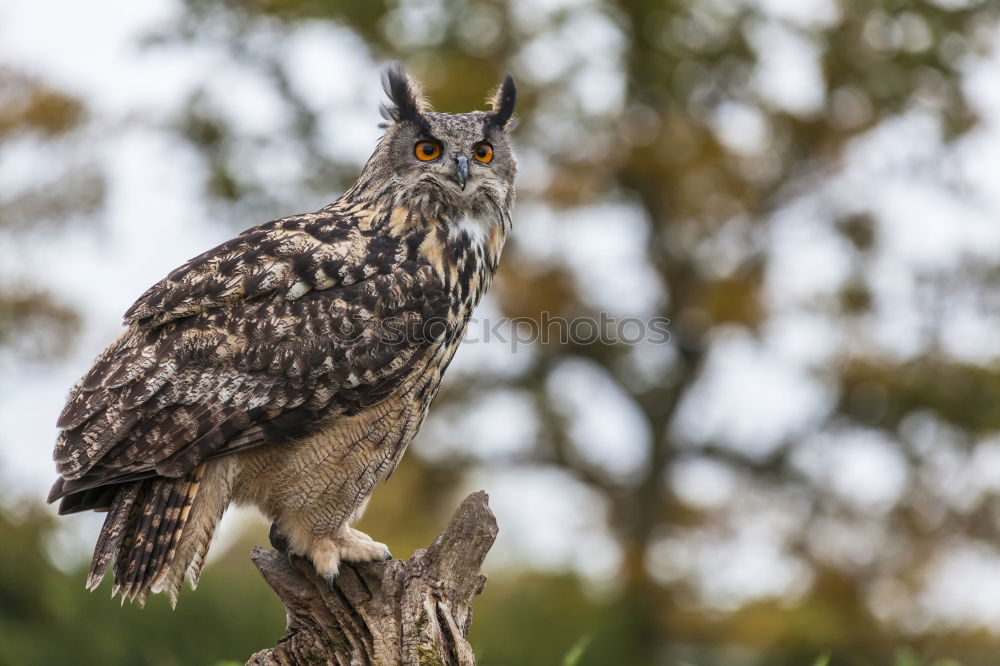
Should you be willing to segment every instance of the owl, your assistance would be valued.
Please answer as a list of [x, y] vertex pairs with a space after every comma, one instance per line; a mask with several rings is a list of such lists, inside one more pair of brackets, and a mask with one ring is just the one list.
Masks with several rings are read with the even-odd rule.
[[256, 506], [271, 522], [271, 541], [308, 560], [330, 581], [342, 563], [389, 559], [389, 548], [350, 525], [361, 516], [377, 481], [389, 477], [420, 427], [475, 308], [492, 281], [512, 219], [516, 165], [509, 138], [517, 93], [508, 73], [492, 97], [492, 110], [451, 115], [432, 111], [399, 63], [388, 66], [382, 81], [390, 102], [382, 107], [384, 133], [357, 180], [338, 200], [318, 211], [271, 221], [252, 228], [187, 262], [145, 292], [125, 313], [123, 331], [74, 387], [60, 416], [54, 456], [58, 477], [48, 497], [65, 514], [91, 510], [106, 512], [86, 584], [95, 589], [114, 559], [114, 594], [144, 603], [150, 592], [165, 592], [174, 605], [185, 576], [195, 587], [216, 526], [229, 504]]

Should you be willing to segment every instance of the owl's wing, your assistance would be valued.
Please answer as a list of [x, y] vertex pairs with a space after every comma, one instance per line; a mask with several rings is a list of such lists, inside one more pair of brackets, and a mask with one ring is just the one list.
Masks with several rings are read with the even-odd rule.
[[437, 275], [398, 252], [402, 241], [383, 235], [369, 235], [334, 219], [318, 225], [311, 220], [278, 221], [251, 231], [193, 260], [148, 291], [128, 312], [129, 328], [99, 358], [73, 391], [59, 420], [60, 433], [54, 456], [61, 477], [50, 493], [50, 502], [63, 497], [62, 513], [96, 507], [107, 500], [103, 487], [153, 475], [176, 477], [188, 473], [203, 460], [266, 442], [287, 441], [308, 432], [322, 418], [353, 412], [385, 398], [437, 342], [426, 334], [425, 323], [444, 319], [448, 303]]
[[369, 217], [364, 210], [331, 208], [317, 213], [283, 218], [249, 229], [235, 238], [192, 259], [145, 292], [125, 314], [125, 324], [134, 323], [144, 327], [159, 325], [213, 308], [274, 293], [282, 293], [291, 301], [313, 290], [322, 290], [339, 285], [350, 285], [397, 265], [404, 257], [405, 249], [396, 237], [375, 234], [364, 223]]

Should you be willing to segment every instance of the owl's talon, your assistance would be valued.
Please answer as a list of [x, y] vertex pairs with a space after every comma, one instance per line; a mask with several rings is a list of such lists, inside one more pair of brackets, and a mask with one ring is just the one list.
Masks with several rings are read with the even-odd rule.
[[289, 553], [289, 541], [287, 537], [279, 531], [276, 522], [272, 522], [269, 531], [268, 538], [272, 548], [280, 552]]
[[392, 555], [387, 545], [373, 540], [369, 535], [353, 528], [347, 528], [346, 533], [340, 537], [341, 549], [340, 553], [342, 559], [354, 562], [387, 561], [392, 559]]
[[392, 559], [391, 553], [386, 545], [375, 541], [360, 531], [347, 527], [334, 535], [320, 538], [313, 541], [309, 551], [305, 554], [312, 563], [318, 574], [330, 581], [337, 575], [343, 563], [378, 562]]

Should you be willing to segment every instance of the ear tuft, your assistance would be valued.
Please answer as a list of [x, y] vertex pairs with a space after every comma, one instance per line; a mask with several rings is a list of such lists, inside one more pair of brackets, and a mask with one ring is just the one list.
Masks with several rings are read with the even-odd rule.
[[510, 73], [506, 73], [501, 83], [492, 97], [490, 102], [493, 110], [489, 123], [497, 128], [504, 129], [507, 125], [513, 113], [516, 101], [517, 93], [513, 78]]
[[411, 122], [422, 124], [422, 113], [429, 110], [429, 106], [422, 96], [416, 83], [410, 79], [401, 63], [394, 61], [388, 65], [382, 76], [383, 87], [390, 100], [392, 106], [382, 105], [381, 112], [386, 120], [392, 122]]

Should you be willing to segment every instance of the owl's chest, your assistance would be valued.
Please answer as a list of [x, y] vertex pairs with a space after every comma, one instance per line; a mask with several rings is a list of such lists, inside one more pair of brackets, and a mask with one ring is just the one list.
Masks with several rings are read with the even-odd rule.
[[447, 225], [447, 234], [436, 236], [436, 242], [441, 244], [440, 251], [431, 254], [440, 254], [441, 260], [435, 267], [453, 304], [453, 313], [461, 319], [467, 319], [491, 284], [498, 264], [504, 238], [500, 225], [491, 219], [464, 214]]

